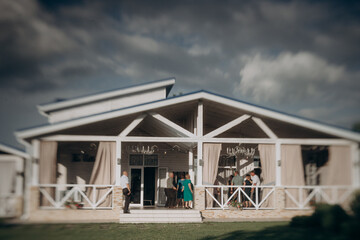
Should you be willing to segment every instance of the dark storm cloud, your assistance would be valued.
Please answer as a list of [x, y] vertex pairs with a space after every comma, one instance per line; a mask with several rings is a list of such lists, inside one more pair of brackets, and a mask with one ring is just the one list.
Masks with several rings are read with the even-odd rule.
[[[360, 118], [359, 107], [360, 26], [358, 13], [360, 9], [360, 4], [355, 1], [261, 1], [54, 1], [17, 0], [10, 1], [0, 0], [0, 44], [5, 47], [0, 48], [0, 94], [6, 104], [1, 104], [1, 111], [6, 112], [10, 101], [16, 102], [18, 109], [0, 120], [23, 128], [38, 122], [34, 106], [42, 102], [47, 102], [59, 97], [64, 98], [118, 87], [140, 82], [176, 76], [177, 80], [175, 91], [186, 91], [203, 88], [282, 110], [346, 126]], [[6, 131], [8, 137], [13, 129], [3, 127], [0, 131]], [[26, 121], [20, 119], [21, 111], [27, 115]], [[267, 91], [266, 84], [273, 87]]]

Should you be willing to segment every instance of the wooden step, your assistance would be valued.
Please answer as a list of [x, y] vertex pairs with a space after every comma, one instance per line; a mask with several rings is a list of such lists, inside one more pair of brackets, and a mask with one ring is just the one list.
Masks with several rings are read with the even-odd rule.
[[197, 223], [202, 222], [201, 212], [197, 210], [172, 209], [156, 210], [158, 209], [153, 210], [153, 209], [149, 210], [143, 209], [133, 209], [135, 210], [130, 210], [131, 214], [127, 214], [121, 213], [120, 216], [120, 223], [186, 223], [195, 222]]

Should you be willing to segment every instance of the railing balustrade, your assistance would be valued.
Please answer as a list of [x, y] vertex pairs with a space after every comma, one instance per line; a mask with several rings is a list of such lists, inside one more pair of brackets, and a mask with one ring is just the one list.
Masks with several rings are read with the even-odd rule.
[[[39, 184], [40, 200], [40, 207], [43, 209], [65, 209], [68, 202], [80, 204], [82, 209], [112, 209], [113, 203], [113, 185], [97, 185], [87, 184], [83, 185], [71, 184]], [[105, 204], [108, 206], [103, 206]]]
[[[243, 207], [243, 209], [257, 209], [255, 210], [264, 209], [275, 209], [275, 200], [274, 196], [275, 186], [245, 186], [223, 185], [205, 185], [206, 197], [206, 209], [223, 209], [221, 210], [229, 209], [231, 201], [235, 201], [241, 203], [245, 201], [249, 201], [251, 207]], [[249, 189], [253, 189], [253, 193], [249, 196], [246, 194], [245, 189]], [[234, 192], [228, 197], [228, 192], [231, 188]], [[213, 202], [213, 206], [207, 206], [207, 202]], [[209, 198], [214, 201], [208, 201]]]
[[334, 204], [342, 204], [346, 205], [351, 199], [352, 194], [355, 189], [351, 187], [347, 186], [284, 186], [285, 192], [285, 209], [310, 209], [315, 204], [321, 203]]

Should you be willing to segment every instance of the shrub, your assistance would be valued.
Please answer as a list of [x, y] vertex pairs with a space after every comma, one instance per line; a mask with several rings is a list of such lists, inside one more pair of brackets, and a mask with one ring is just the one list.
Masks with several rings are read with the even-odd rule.
[[360, 220], [360, 192], [359, 190], [354, 193], [354, 197], [351, 203], [350, 202], [350, 207], [353, 213], [355, 220], [356, 218], [359, 222]]
[[310, 216], [298, 216], [293, 218], [290, 224], [295, 227], [314, 227], [333, 232], [340, 232], [342, 224], [349, 220], [349, 217], [345, 211], [338, 205], [318, 204], [320, 205], [316, 205], [315, 212]]

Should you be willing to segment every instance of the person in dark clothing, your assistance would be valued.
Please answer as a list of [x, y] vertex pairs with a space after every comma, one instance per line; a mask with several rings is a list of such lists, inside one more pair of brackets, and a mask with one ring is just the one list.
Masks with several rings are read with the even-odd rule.
[[[230, 198], [233, 193], [233, 188], [231, 187], [229, 188], [228, 189], [228, 198]], [[228, 179], [227, 185], [232, 185], [232, 183], [233, 175], [230, 175], [229, 177], [229, 181]]]
[[169, 173], [169, 178], [168, 178], [166, 183], [165, 194], [167, 198], [166, 202], [165, 207], [171, 208], [175, 208], [176, 206], [176, 196], [177, 190], [176, 186], [177, 186], [174, 179], [174, 173], [172, 172]]
[[[251, 201], [250, 203], [249, 199], [251, 196], [251, 189], [250, 187], [246, 187], [245, 189], [244, 187], [244, 191], [247, 196], [244, 196], [244, 203], [245, 207], [250, 207], [251, 205]], [[245, 180], [244, 182], [244, 186], [251, 186], [252, 184], [251, 178], [249, 174], [246, 174]]]
[[122, 188], [123, 194], [125, 201], [125, 202], [124, 206], [123, 211], [125, 214], [129, 214], [130, 213], [129, 208], [131, 193], [130, 185], [129, 184], [128, 174], [125, 170], [123, 173], [123, 174], [120, 179], [120, 184]]
[[177, 188], [177, 206], [182, 208], [184, 207], [184, 197], [182, 189], [183, 187], [183, 183], [185, 179], [185, 175], [183, 174], [181, 174], [179, 181], [178, 179]]

